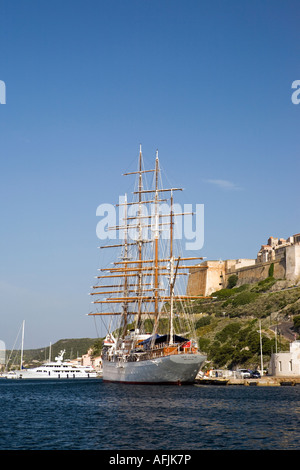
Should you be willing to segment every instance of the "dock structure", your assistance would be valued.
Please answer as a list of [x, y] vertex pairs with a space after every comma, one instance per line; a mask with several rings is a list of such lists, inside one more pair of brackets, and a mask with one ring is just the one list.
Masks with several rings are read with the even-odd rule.
[[232, 385], [257, 386], [291, 386], [300, 385], [300, 377], [284, 377], [266, 376], [261, 377], [263, 378], [256, 379], [244, 378], [246, 379], [232, 377], [224, 379], [225, 378], [206, 378], [196, 379], [195, 383], [201, 385], [209, 385], [228, 386]]

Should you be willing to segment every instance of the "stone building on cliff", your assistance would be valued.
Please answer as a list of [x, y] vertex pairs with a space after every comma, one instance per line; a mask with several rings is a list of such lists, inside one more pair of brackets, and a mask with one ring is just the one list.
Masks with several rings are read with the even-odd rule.
[[273, 276], [277, 279], [284, 279], [294, 284], [300, 283], [300, 234], [296, 234], [287, 239], [270, 237], [267, 244], [261, 246], [256, 259], [245, 259], [210, 261], [205, 261], [190, 268], [187, 289], [187, 294], [192, 295], [201, 295], [208, 296], [212, 293], [228, 286], [228, 280], [230, 276], [234, 274], [238, 276], [237, 286], [244, 284], [257, 282], [268, 278], [270, 266], [273, 265]]

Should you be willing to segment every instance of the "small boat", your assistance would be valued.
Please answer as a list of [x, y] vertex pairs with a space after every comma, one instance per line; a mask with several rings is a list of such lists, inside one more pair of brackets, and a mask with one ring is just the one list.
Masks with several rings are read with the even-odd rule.
[[7, 379], [17, 379], [18, 377], [15, 371], [11, 371], [7, 372], [4, 372], [0, 374], [0, 378]]
[[85, 366], [73, 364], [72, 362], [62, 360], [66, 350], [62, 350], [53, 362], [46, 362], [40, 366], [34, 368], [17, 370], [6, 374], [4, 378], [11, 379], [81, 379], [98, 378], [98, 374], [92, 366]]

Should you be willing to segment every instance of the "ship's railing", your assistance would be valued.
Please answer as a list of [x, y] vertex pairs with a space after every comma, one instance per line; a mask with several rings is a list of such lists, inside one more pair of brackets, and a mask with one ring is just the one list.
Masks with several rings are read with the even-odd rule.
[[154, 348], [148, 350], [144, 350], [138, 349], [127, 354], [122, 354], [120, 355], [116, 354], [111, 355], [107, 353], [104, 357], [104, 359], [114, 362], [131, 362], [140, 361], [167, 356], [173, 355], [188, 354], [196, 354], [197, 350], [190, 342], [189, 346], [185, 343], [171, 345], [168, 343], [164, 343], [154, 346]]
[[195, 354], [197, 351], [197, 349], [191, 345], [186, 347], [185, 343], [171, 345], [168, 343], [163, 343], [148, 351], [147, 351], [145, 355], [143, 353], [143, 359], [149, 359], [166, 356], [172, 355], [189, 354]]

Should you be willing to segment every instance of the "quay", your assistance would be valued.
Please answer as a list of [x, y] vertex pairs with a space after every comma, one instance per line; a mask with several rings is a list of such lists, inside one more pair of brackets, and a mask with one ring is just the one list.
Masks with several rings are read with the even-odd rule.
[[195, 380], [195, 384], [202, 385], [231, 386], [237, 385], [252, 386], [293, 386], [300, 385], [300, 377], [283, 377], [267, 376], [263, 376], [263, 377], [256, 379], [245, 378], [245, 379], [229, 377], [230, 378], [201, 378]]

